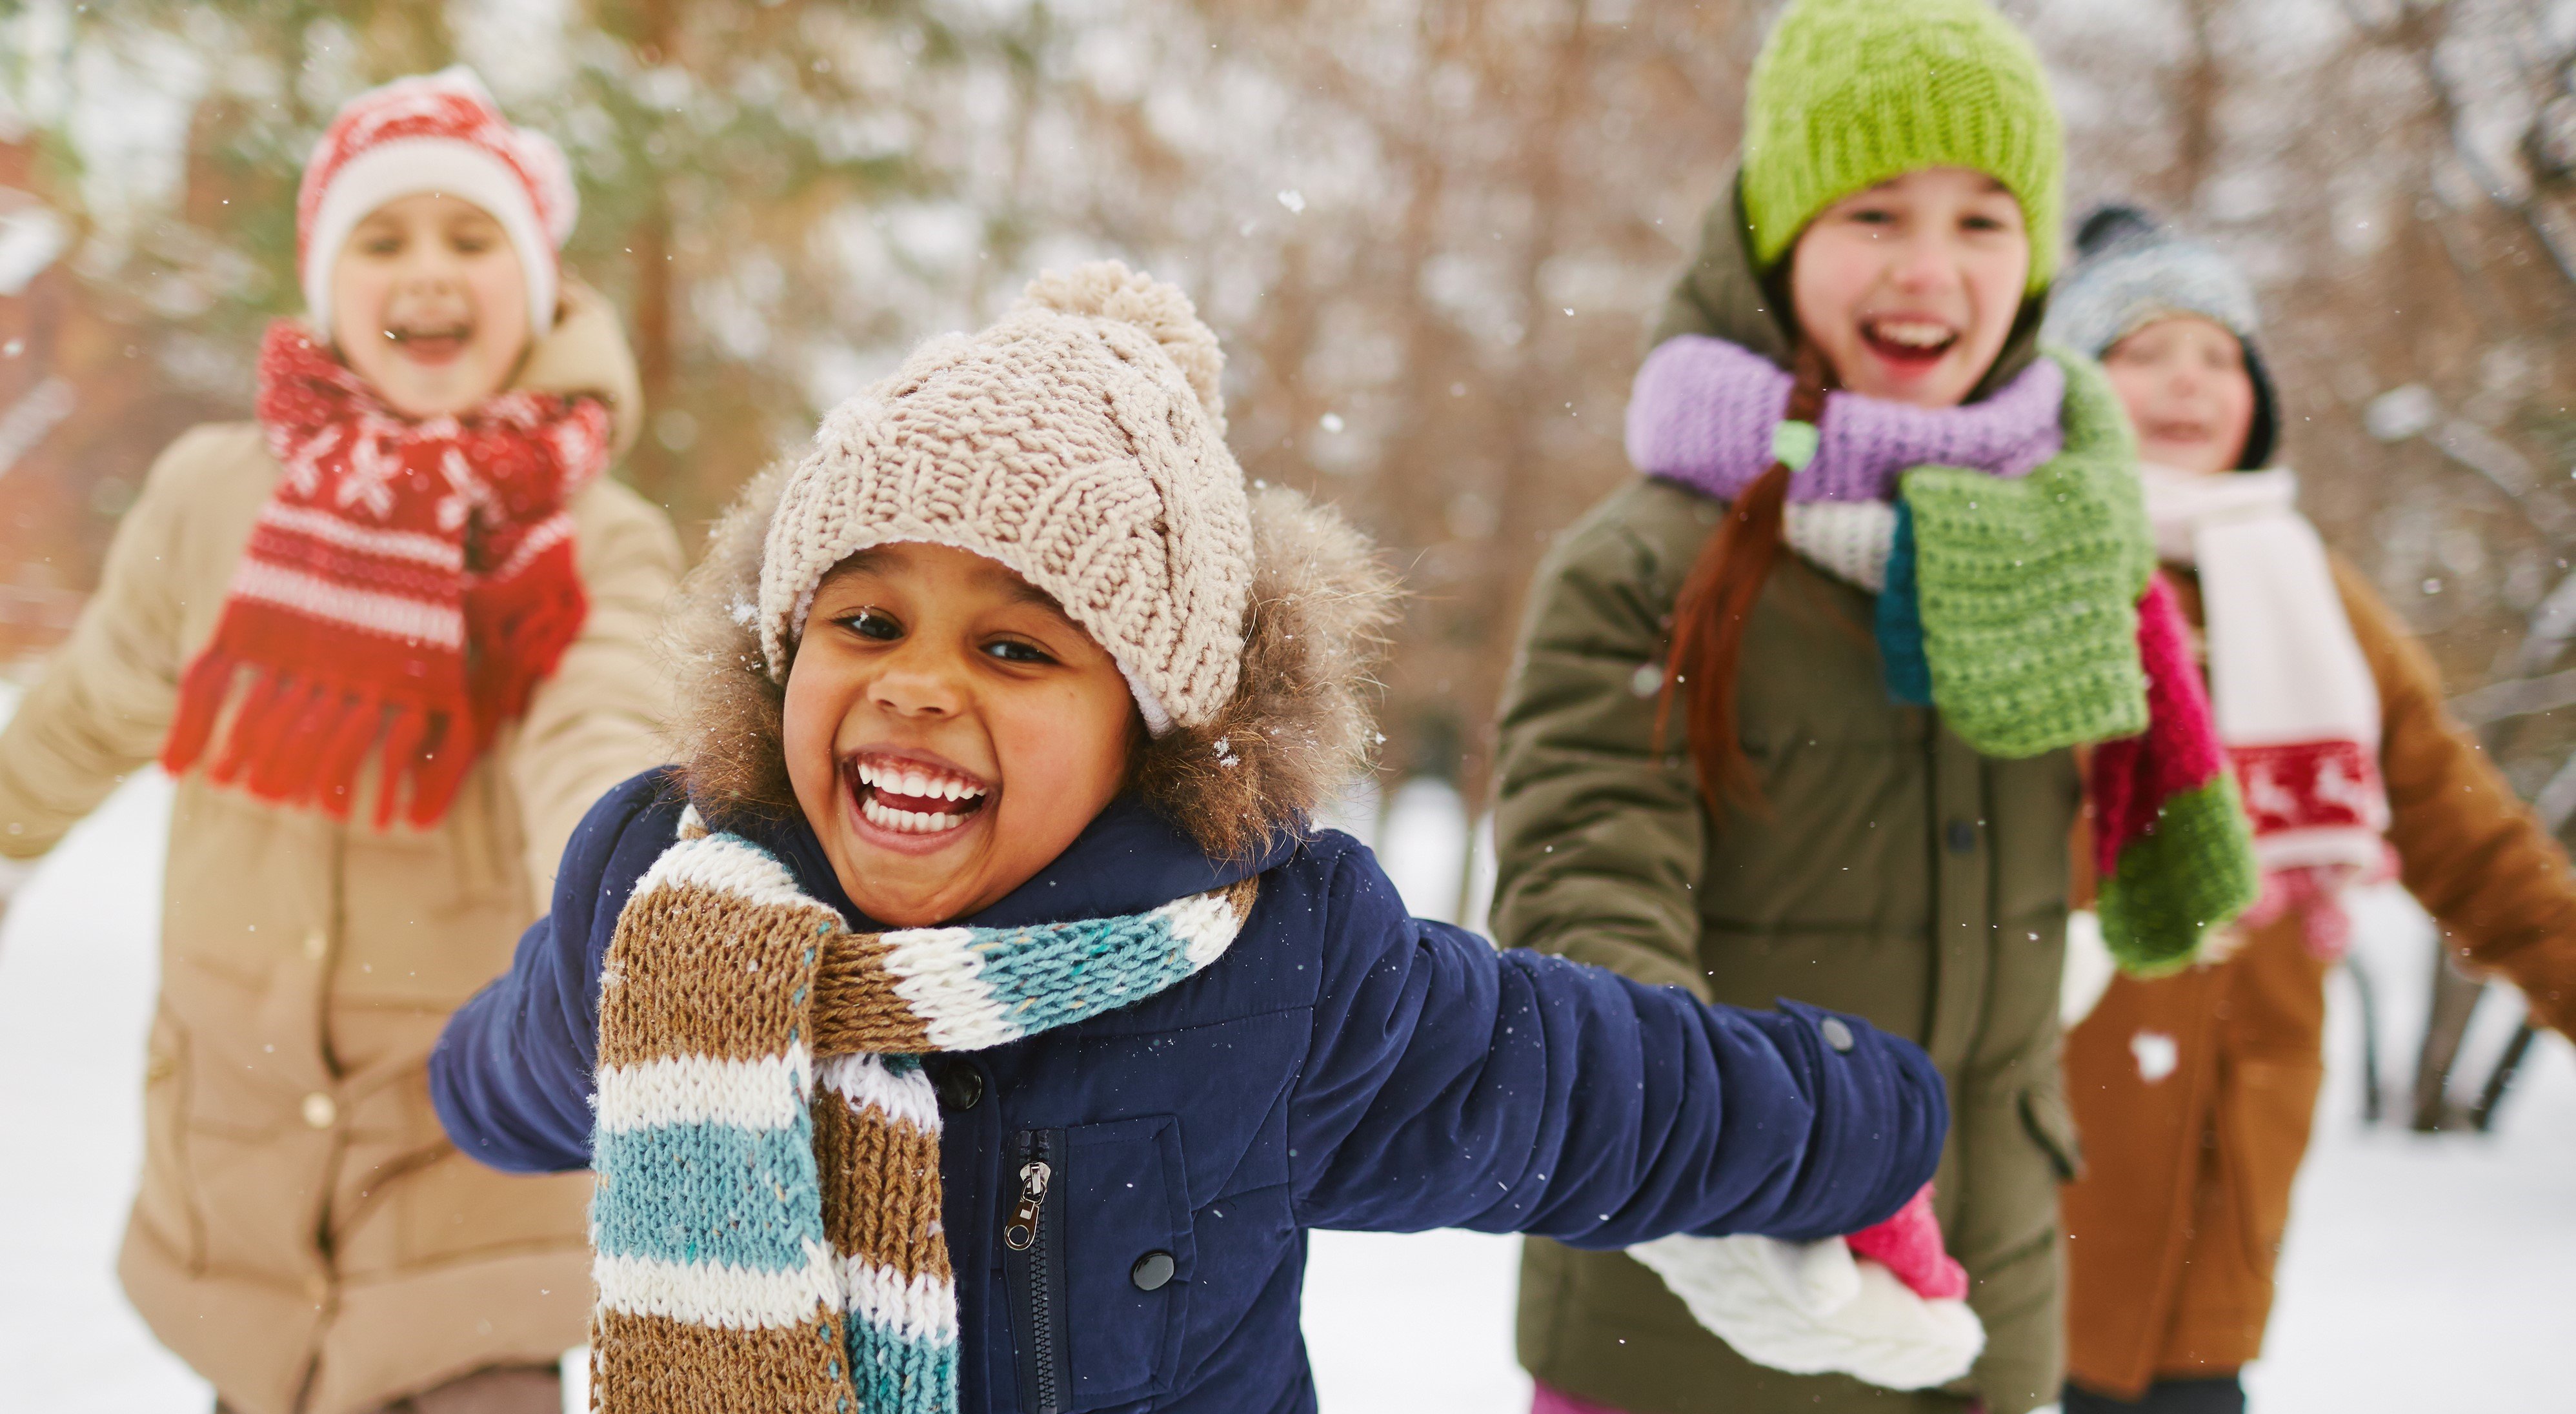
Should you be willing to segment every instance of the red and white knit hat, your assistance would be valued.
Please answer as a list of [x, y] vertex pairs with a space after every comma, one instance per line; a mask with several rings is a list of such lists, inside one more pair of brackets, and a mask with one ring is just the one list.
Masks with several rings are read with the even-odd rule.
[[476, 75], [461, 64], [430, 75], [405, 77], [358, 95], [341, 108], [308, 160], [298, 195], [298, 269], [311, 324], [327, 340], [330, 332], [329, 279], [332, 264], [356, 224], [389, 201], [424, 192], [438, 192], [472, 202], [500, 222], [525, 270], [533, 334], [551, 328], [559, 277], [557, 252], [575, 224], [577, 196], [564, 155], [544, 134], [510, 125]]

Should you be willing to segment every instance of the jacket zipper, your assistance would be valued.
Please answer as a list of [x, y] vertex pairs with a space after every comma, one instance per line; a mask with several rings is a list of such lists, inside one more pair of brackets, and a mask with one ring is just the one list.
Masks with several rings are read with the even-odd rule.
[[1048, 1192], [1061, 1180], [1061, 1130], [1022, 1131], [1018, 1136], [1018, 1192], [1002, 1231], [1005, 1265], [1017, 1298], [1018, 1362], [1027, 1414], [1062, 1414], [1063, 1357], [1058, 1308], [1064, 1281], [1062, 1223], [1048, 1211]]

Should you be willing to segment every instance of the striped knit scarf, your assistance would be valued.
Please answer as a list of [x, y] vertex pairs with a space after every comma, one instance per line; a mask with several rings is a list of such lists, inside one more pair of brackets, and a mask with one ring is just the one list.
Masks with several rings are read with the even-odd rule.
[[[162, 763], [175, 775], [211, 754], [210, 777], [283, 804], [310, 804], [345, 820], [364, 764], [379, 754], [384, 764], [374, 823], [388, 827], [407, 783], [411, 823], [435, 824], [500, 724], [523, 713], [535, 685], [552, 672], [587, 616], [566, 502], [607, 465], [611, 427], [598, 399], [509, 391], [462, 416], [410, 421], [389, 410], [371, 387], [293, 320], [272, 324], [260, 355], [258, 413], [283, 474], [253, 526], [214, 636], [186, 673]], [[228, 703], [234, 706], [224, 742], [214, 741]]]
[[595, 1131], [593, 1407], [600, 1414], [945, 1414], [957, 1410], [958, 1322], [952, 1266], [941, 1227], [940, 1112], [920, 1054], [991, 1047], [1144, 999], [1212, 964], [1235, 939], [1255, 899], [1253, 880], [1129, 916], [1013, 928], [935, 927], [856, 935], [767, 852], [737, 835], [705, 832], [693, 812], [623, 907], [602, 976]]
[[1940, 709], [1944, 723], [1983, 754], [2011, 759], [2096, 743], [2088, 787], [2095, 818], [2105, 941], [2133, 972], [2166, 970], [2190, 958], [2207, 930], [2239, 914], [2257, 895], [2252, 849], [2171, 588], [2157, 577], [2125, 417], [2102, 373], [2087, 361], [2050, 354], [1979, 404], [1928, 410], [1842, 392], [1830, 396], [1816, 425], [1784, 421], [1791, 379], [1761, 356], [1720, 340], [1688, 335], [1659, 345], [1639, 371], [1627, 418], [1627, 449], [1638, 470], [1724, 498], [1740, 493], [1776, 459], [1792, 467], [1783, 536], [1804, 558], [1876, 594], [1874, 626], [1892, 698]]

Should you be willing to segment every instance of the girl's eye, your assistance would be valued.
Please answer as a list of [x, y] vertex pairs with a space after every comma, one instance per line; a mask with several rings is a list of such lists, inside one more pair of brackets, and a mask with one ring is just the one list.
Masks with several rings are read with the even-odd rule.
[[366, 254], [379, 257], [390, 256], [399, 252], [403, 243], [399, 236], [375, 236], [363, 240], [359, 248]]
[[1893, 225], [1896, 221], [1896, 214], [1888, 209], [1863, 207], [1853, 210], [1848, 218], [1856, 223], [1870, 225]]
[[450, 238], [454, 250], [463, 255], [478, 255], [492, 249], [495, 243], [490, 236], [480, 233], [473, 233]]
[[1047, 664], [1055, 661], [1051, 656], [1034, 645], [1021, 640], [1003, 639], [986, 644], [983, 651], [995, 658], [1006, 662], [1030, 664]]
[[882, 641], [890, 641], [901, 637], [903, 631], [900, 623], [891, 616], [880, 610], [871, 608], [858, 610], [840, 621], [862, 637]]
[[1997, 233], [2007, 229], [2006, 223], [1997, 217], [1975, 214], [1971, 214], [1963, 217], [1962, 224], [1968, 230], [1981, 233]]

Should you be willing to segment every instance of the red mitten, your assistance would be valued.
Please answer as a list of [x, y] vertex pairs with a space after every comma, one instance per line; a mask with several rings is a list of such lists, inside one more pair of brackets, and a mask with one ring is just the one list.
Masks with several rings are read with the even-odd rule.
[[1848, 1235], [1845, 1240], [1854, 1257], [1872, 1259], [1886, 1266], [1906, 1287], [1925, 1300], [1963, 1299], [1968, 1291], [1968, 1279], [1963, 1266], [1947, 1254], [1932, 1206], [1932, 1187], [1928, 1183], [1894, 1215], [1882, 1222]]

